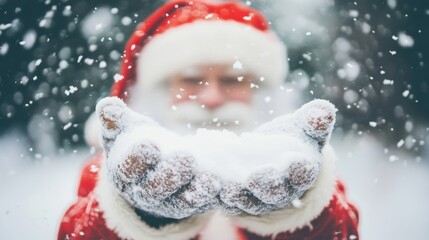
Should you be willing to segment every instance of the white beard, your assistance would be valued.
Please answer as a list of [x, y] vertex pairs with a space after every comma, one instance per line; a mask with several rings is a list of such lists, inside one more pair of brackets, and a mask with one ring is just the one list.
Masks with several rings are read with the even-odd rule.
[[[217, 109], [212, 111], [203, 108], [196, 102], [184, 102], [172, 107], [171, 98], [165, 85], [159, 85], [150, 89], [144, 89], [136, 87], [130, 90], [130, 97], [127, 103], [131, 109], [152, 118], [168, 129], [181, 134], [188, 133], [193, 133], [196, 129], [201, 128], [217, 129], [221, 130], [224, 129], [238, 133], [245, 131], [251, 131], [260, 124], [280, 115], [294, 110], [298, 102], [297, 92], [286, 93], [278, 88], [264, 89], [263, 88], [256, 90], [250, 104], [238, 102], [229, 102]], [[274, 99], [268, 103], [264, 100], [268, 95]]]
[[163, 86], [142, 92], [131, 91], [131, 97], [128, 103], [129, 107], [135, 111], [148, 116], [152, 118], [168, 129], [181, 134], [194, 133], [196, 129], [200, 128], [215, 129], [221, 130], [225, 129], [235, 132], [241, 132], [246, 130], [250, 130], [253, 126], [256, 111], [252, 105], [239, 102], [229, 102], [214, 110], [203, 109], [197, 102], [185, 102], [172, 106], [168, 93]]
[[213, 110], [209, 110], [204, 108], [199, 104], [195, 102], [185, 102], [177, 105], [174, 110], [169, 111], [169, 116], [167, 123], [168, 127], [180, 133], [189, 133], [194, 131], [199, 128], [203, 128], [221, 130], [223, 129], [235, 132], [241, 132], [250, 129], [253, 121], [255, 118], [255, 112], [253, 107], [245, 103], [235, 101], [227, 103]]
[[[131, 88], [129, 92], [130, 97], [127, 103], [130, 108], [153, 119], [158, 122], [163, 126], [175, 132], [183, 134], [192, 133], [197, 129], [202, 127], [207, 128], [224, 129], [239, 133], [245, 131], [251, 131], [259, 125], [275, 117], [293, 110], [300, 104], [299, 98], [300, 94], [298, 91], [287, 92], [276, 89], [266, 90], [258, 89], [249, 105], [235, 102], [229, 103], [214, 111], [203, 109], [195, 103], [179, 104], [175, 112], [172, 108], [169, 95], [166, 86], [159, 86], [151, 89]], [[85, 124], [85, 139], [88, 145], [98, 148], [101, 148], [99, 137], [100, 126], [94, 112]], [[266, 96], [271, 96], [273, 100], [268, 103], [264, 100]], [[218, 118], [215, 123], [214, 118]], [[285, 90], [290, 87], [284, 87]]]

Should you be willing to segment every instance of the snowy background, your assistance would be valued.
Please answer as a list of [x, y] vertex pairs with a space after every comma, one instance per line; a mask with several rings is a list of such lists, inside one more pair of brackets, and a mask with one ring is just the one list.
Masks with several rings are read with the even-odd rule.
[[[429, 73], [427, 62], [429, 36], [428, 32], [429, 8], [422, 1], [388, 0], [378, 1], [290, 0], [265, 2], [267, 1], [243, 1], [264, 12], [289, 49], [291, 73], [287, 80], [302, 97], [302, 103], [314, 98], [330, 99], [339, 109], [338, 122], [331, 142], [338, 151], [338, 174], [345, 180], [351, 198], [361, 210], [361, 233], [363, 239], [428, 239], [429, 225], [426, 220], [429, 212]], [[50, 0], [24, 1], [0, 0], [0, 133], [0, 230], [5, 239], [51, 239], [55, 237], [59, 220], [69, 204], [74, 198], [80, 166], [92, 152], [83, 144], [82, 133], [84, 121], [93, 110], [97, 100], [106, 95], [118, 69], [122, 50], [127, 38], [139, 22], [163, 2], [161, 1], [132, 0], [126, 1], [100, 0], [88, 1]]]
[[[429, 166], [427, 162], [417, 163], [412, 156], [399, 152], [395, 153], [401, 160], [391, 162], [377, 139], [371, 136], [343, 136], [336, 134], [331, 141], [338, 151], [338, 172], [347, 185], [349, 198], [359, 206], [361, 216], [360, 227], [362, 239], [427, 239], [429, 232], [428, 224], [426, 220], [429, 213]], [[88, 149], [79, 149], [74, 153], [66, 153], [58, 155], [47, 161], [37, 161], [22, 152], [26, 152], [25, 145], [17, 141], [21, 136], [12, 134], [2, 138], [0, 142], [0, 149], [2, 153], [0, 159], [0, 187], [2, 194], [0, 201], [0, 226], [3, 239], [55, 239], [59, 222], [68, 205], [75, 199], [75, 193], [80, 168], [86, 157], [90, 155]]]

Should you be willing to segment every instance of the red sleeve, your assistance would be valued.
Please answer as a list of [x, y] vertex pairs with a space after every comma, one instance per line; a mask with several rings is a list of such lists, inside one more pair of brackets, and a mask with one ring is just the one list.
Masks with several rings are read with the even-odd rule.
[[111, 240], [119, 239], [115, 233], [106, 226], [102, 213], [98, 208], [98, 203], [93, 192], [96, 183], [98, 178], [98, 174], [102, 159], [102, 154], [98, 154], [93, 157], [84, 165], [78, 189], [78, 199], [66, 212], [60, 223], [60, 228], [58, 234], [58, 240], [72, 239], [75, 240], [102, 239], [113, 239]]
[[97, 239], [120, 240], [120, 238], [111, 230], [106, 226], [104, 219], [101, 212], [98, 208], [98, 203], [95, 198], [93, 193], [91, 193], [85, 197], [80, 197], [77, 202], [70, 207], [64, 216], [61, 222], [60, 227], [58, 234], [58, 240], [82, 240]]
[[103, 160], [103, 155], [102, 153], [98, 153], [90, 158], [85, 164], [82, 170], [81, 176], [78, 188], [78, 196], [81, 197], [85, 197], [90, 193], [92, 192], [96, 184], [98, 178], [98, 174], [101, 164], [102, 158]]
[[247, 231], [243, 229], [242, 234], [244, 239], [261, 240], [265, 239], [292, 240], [308, 240], [329, 239], [348, 240], [359, 239], [358, 228], [358, 223], [359, 217], [357, 208], [347, 200], [343, 183], [338, 180], [335, 194], [327, 207], [325, 207], [321, 214], [311, 222], [311, 227], [305, 227], [292, 232], [284, 232], [279, 234], [274, 238], [271, 236], [263, 237]]

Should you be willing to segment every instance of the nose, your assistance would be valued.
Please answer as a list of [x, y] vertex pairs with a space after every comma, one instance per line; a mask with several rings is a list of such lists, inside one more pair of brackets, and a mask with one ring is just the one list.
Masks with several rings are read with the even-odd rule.
[[203, 105], [208, 109], [214, 109], [223, 105], [226, 100], [220, 85], [215, 81], [208, 81], [208, 84], [204, 86], [198, 96], [199, 102]]

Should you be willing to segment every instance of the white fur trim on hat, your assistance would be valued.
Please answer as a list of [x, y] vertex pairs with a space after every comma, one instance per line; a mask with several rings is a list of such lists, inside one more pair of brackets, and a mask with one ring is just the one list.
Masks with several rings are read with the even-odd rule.
[[264, 235], [275, 235], [279, 233], [288, 231], [292, 232], [300, 228], [307, 226], [311, 227], [311, 221], [318, 217], [329, 203], [332, 198], [335, 191], [336, 182], [334, 162], [335, 160], [335, 155], [331, 145], [326, 145], [323, 150], [324, 158], [324, 162], [319, 176], [315, 184], [311, 189], [307, 191], [302, 199], [300, 199], [302, 206], [299, 208], [292, 207], [272, 212], [263, 216], [256, 216], [234, 217], [233, 220], [237, 225], [257, 234]]
[[219, 20], [213, 21], [200, 20], [175, 27], [153, 37], [140, 52], [137, 62], [137, 81], [136, 86], [139, 92], [146, 88], [150, 89], [152, 85], [165, 81], [167, 77], [182, 70], [187, 67], [202, 64], [232, 64], [236, 63], [235, 67], [254, 73], [258, 78], [263, 77], [263, 81], [267, 84], [274, 85], [283, 81], [286, 75], [288, 68], [285, 47], [275, 34], [270, 31], [262, 31], [250, 26], [234, 21]]
[[189, 239], [196, 236], [203, 228], [210, 218], [210, 214], [191, 217], [182, 221], [164, 226], [159, 229], [153, 228], [144, 223], [134, 211], [134, 209], [122, 198], [118, 194], [109, 181], [104, 166], [100, 169], [99, 178], [95, 191], [96, 196], [99, 203], [99, 207], [102, 212], [108, 227], [117, 233], [120, 238], [125, 239], [134, 239], [157, 240], [161, 239], [166, 240], [182, 240]]

